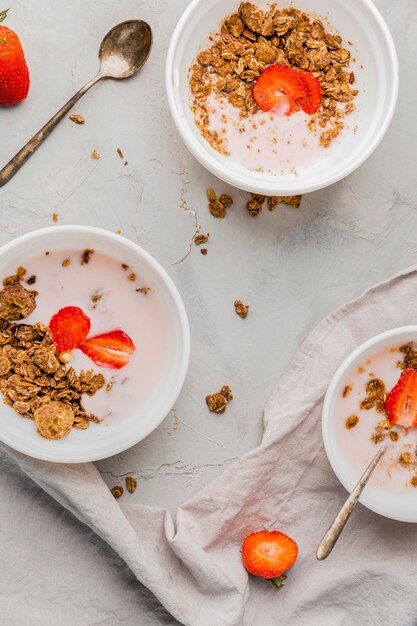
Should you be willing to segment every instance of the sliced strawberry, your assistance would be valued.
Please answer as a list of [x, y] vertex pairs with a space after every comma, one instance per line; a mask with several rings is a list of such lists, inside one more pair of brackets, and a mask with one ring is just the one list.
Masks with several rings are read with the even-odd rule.
[[123, 367], [128, 363], [129, 357], [136, 349], [130, 337], [121, 330], [115, 330], [110, 332], [99, 335], [86, 340], [79, 346], [83, 353], [87, 355], [96, 365], [109, 368], [119, 369]]
[[406, 427], [417, 427], [417, 371], [411, 368], [407, 368], [401, 375], [397, 383], [386, 397], [385, 408], [390, 422], [396, 424]]
[[51, 318], [49, 325], [49, 329], [57, 352], [64, 352], [78, 347], [85, 339], [90, 331], [91, 323], [89, 318], [79, 307], [69, 306], [62, 309]]
[[297, 102], [306, 113], [311, 115], [316, 112], [320, 105], [321, 101], [321, 87], [317, 78], [313, 76], [313, 74], [307, 71], [298, 70], [298, 74], [304, 81], [307, 91], [307, 95], [298, 99]]
[[[242, 547], [242, 555], [243, 563], [246, 568], [251, 574], [262, 577], [266, 579], [276, 579], [293, 566], [298, 556], [298, 547], [296, 542], [282, 532], [276, 531], [261, 531], [250, 534], [244, 541]], [[275, 586], [281, 586], [282, 579], [275, 582]]]
[[255, 101], [259, 108], [264, 111], [270, 111], [276, 113], [284, 113], [288, 116], [300, 109], [299, 100], [308, 96], [306, 82], [297, 70], [286, 65], [271, 65], [262, 73], [255, 83], [252, 93]]

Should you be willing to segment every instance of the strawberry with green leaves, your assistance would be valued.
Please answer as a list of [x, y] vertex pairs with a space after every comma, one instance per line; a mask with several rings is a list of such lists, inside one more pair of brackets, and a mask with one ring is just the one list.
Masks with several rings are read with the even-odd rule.
[[242, 557], [243, 563], [248, 572], [254, 575], [265, 579], [274, 587], [281, 587], [286, 577], [285, 573], [294, 565], [298, 555], [298, 547], [296, 542], [285, 534], [279, 531], [269, 531], [263, 530], [248, 535], [243, 542], [242, 547]]
[[0, 11], [0, 104], [7, 106], [17, 104], [26, 98], [29, 90], [30, 80], [29, 72], [22, 47], [19, 39], [15, 32], [1, 24], [7, 16], [8, 10]]

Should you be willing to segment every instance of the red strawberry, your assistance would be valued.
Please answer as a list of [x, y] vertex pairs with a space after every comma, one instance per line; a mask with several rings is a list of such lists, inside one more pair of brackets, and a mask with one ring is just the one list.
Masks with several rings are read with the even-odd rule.
[[283, 581], [286, 577], [282, 575], [295, 564], [298, 554], [298, 547], [296, 542], [286, 535], [278, 531], [261, 531], [250, 534], [244, 541], [242, 547], [242, 557], [245, 568], [252, 574], [269, 580], [275, 586], [280, 587]]
[[411, 368], [407, 368], [401, 375], [397, 383], [387, 396], [385, 404], [386, 411], [390, 422], [396, 424], [406, 427], [417, 427], [417, 371]]
[[305, 83], [307, 91], [307, 95], [303, 97], [298, 99], [297, 102], [306, 113], [311, 115], [316, 112], [321, 102], [321, 87], [319, 81], [310, 72], [306, 71], [299, 70], [297, 75], [301, 76]]
[[286, 65], [271, 65], [262, 73], [255, 83], [252, 94], [256, 103], [261, 110], [290, 115], [294, 112], [300, 110], [300, 105], [296, 102], [301, 98], [306, 98], [308, 94], [305, 82], [300, 76], [297, 70]]
[[91, 323], [89, 317], [79, 308], [74, 306], [70, 306], [62, 309], [52, 317], [49, 324], [49, 328], [55, 348], [59, 352], [64, 352], [79, 347], [81, 343], [85, 340], [90, 330]]
[[88, 339], [79, 346], [82, 351], [97, 365], [110, 368], [119, 369], [127, 364], [130, 356], [136, 349], [130, 337], [121, 330], [115, 330]]
[[[30, 77], [23, 50], [19, 39], [13, 31], [6, 27], [0, 25], [0, 104], [5, 105], [13, 105], [20, 102], [25, 99], [28, 93], [30, 82]], [[7, 11], [0, 11], [0, 23], [6, 18]]]

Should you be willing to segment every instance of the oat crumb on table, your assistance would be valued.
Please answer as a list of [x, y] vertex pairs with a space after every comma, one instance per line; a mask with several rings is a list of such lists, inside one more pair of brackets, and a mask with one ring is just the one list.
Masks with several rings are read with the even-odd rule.
[[203, 256], [207, 255], [208, 253], [208, 252], [207, 248], [202, 248], [200, 251]]
[[224, 413], [228, 403], [233, 399], [232, 391], [229, 386], [225, 385], [221, 388], [220, 392], [206, 396], [205, 400], [208, 407], [211, 412], [220, 413]]
[[95, 159], [99, 159], [101, 158], [101, 154], [95, 150], [93, 150], [91, 154], [91, 158]]
[[220, 219], [225, 218], [227, 209], [233, 204], [233, 198], [228, 194], [223, 193], [217, 198], [215, 191], [210, 187], [207, 191], [208, 206], [210, 214], [214, 217]]
[[123, 495], [124, 491], [123, 487], [119, 485], [117, 485], [110, 489], [112, 494], [116, 499], [121, 497]]
[[126, 487], [129, 493], [133, 494], [136, 490], [137, 486], [137, 479], [132, 476], [126, 476], [125, 480], [126, 484]]
[[241, 300], [235, 300], [234, 305], [235, 310], [236, 314], [242, 318], [246, 318], [249, 312], [249, 306], [242, 303]]
[[73, 114], [69, 116], [69, 119], [73, 122], [79, 125], [81, 125], [85, 123], [85, 119], [83, 115], [77, 114]]
[[413, 487], [417, 487], [417, 475], [416, 475], [411, 478], [410, 482]]
[[117, 153], [121, 159], [124, 159], [124, 155], [120, 147], [117, 148]]
[[209, 238], [209, 234], [206, 235], [200, 234], [196, 235], [195, 234], [194, 241], [195, 245], [198, 246], [208, 242]]

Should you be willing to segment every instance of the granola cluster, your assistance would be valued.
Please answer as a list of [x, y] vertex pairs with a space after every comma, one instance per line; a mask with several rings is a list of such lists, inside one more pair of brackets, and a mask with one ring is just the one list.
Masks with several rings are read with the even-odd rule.
[[229, 207], [233, 204], [233, 199], [230, 195], [225, 193], [221, 194], [217, 197], [216, 193], [212, 188], [208, 188], [206, 194], [207, 192], [208, 205], [209, 211], [212, 216], [216, 218], [222, 219], [226, 216], [226, 212]]
[[253, 83], [270, 64], [289, 65], [298, 69], [310, 71], [319, 81], [322, 93], [322, 101], [318, 110], [311, 118], [308, 125], [310, 131], [315, 132], [320, 128], [320, 143], [326, 148], [344, 127], [343, 118], [354, 110], [353, 100], [359, 91], [353, 88], [356, 75], [349, 69], [352, 53], [344, 46], [341, 36], [329, 32], [321, 21], [293, 8], [278, 10], [274, 4], [268, 11], [263, 11], [252, 3], [242, 2], [236, 12], [224, 20], [219, 33], [211, 34], [212, 45], [198, 54], [196, 61], [190, 69], [189, 85], [193, 98], [192, 107], [198, 128], [207, 141], [218, 151], [227, 153], [227, 147], [219, 133], [208, 128], [210, 120], [207, 99], [211, 93], [226, 98], [234, 106], [239, 108], [242, 117], [256, 114], [259, 110], [252, 96]]
[[386, 392], [385, 385], [383, 381], [379, 379], [372, 379], [367, 383], [366, 388], [366, 398], [361, 402], [360, 407], [361, 409], [368, 410], [374, 408], [378, 413], [385, 414], [385, 408]]
[[403, 353], [403, 361], [399, 362], [398, 365], [399, 368], [404, 369], [412, 368], [417, 370], [417, 346], [413, 341], [407, 344], [400, 347], [400, 352]]
[[224, 385], [218, 393], [211, 394], [206, 397], [206, 403], [208, 407], [211, 412], [220, 413], [224, 413], [225, 410], [228, 404], [233, 398], [232, 391], [228, 385]]
[[73, 427], [79, 429], [89, 428], [90, 421], [99, 421], [97, 417], [86, 412], [82, 404], [82, 394], [93, 395], [106, 383], [102, 374], [95, 374], [94, 370], [82, 371], [78, 375], [72, 367], [67, 367], [60, 359], [61, 355], [57, 354], [46, 326], [40, 323], [34, 325], [14, 323], [31, 313], [36, 305], [36, 292], [30, 292], [18, 282], [26, 272], [20, 267], [16, 276], [5, 279], [5, 285], [0, 294], [0, 298], [2, 315], [0, 319], [0, 391], [3, 395], [4, 403], [10, 406], [21, 416], [33, 419], [40, 434], [49, 439], [58, 439], [67, 435]]

